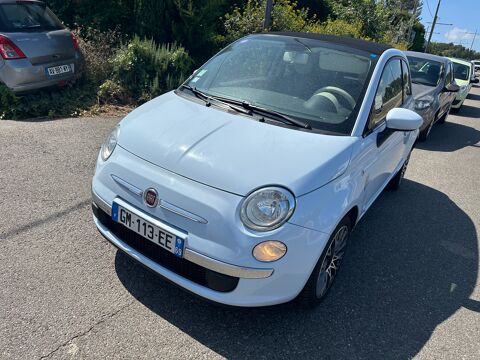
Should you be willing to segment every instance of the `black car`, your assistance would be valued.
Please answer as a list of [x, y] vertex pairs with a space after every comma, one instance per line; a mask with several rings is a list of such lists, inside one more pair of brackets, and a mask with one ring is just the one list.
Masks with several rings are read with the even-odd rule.
[[412, 90], [415, 101], [415, 111], [423, 117], [424, 122], [420, 130], [419, 140], [425, 141], [428, 137], [434, 124], [438, 122], [441, 124], [445, 122], [456, 95], [455, 93], [459, 91], [459, 87], [455, 82], [453, 65], [452, 61], [444, 57], [423, 53], [407, 51], [406, 54], [409, 62], [412, 80]]

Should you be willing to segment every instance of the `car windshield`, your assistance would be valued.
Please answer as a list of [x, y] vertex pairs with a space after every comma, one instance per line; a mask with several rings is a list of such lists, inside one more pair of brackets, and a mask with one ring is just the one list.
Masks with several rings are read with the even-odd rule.
[[344, 134], [350, 134], [355, 122], [357, 110], [362, 101], [370, 73], [371, 63], [370, 54], [348, 47], [312, 39], [273, 35], [258, 35], [241, 39], [226, 48], [193, 74], [185, 84], [208, 95], [244, 102], [295, 118], [306, 123], [316, 130]]
[[419, 58], [409, 56], [408, 58], [411, 70], [412, 82], [425, 85], [432, 86], [436, 86], [439, 82], [442, 69], [442, 63], [435, 61]]
[[0, 4], [0, 31], [7, 32], [15, 32], [48, 31], [63, 29], [64, 27], [60, 21], [45, 4], [25, 1], [23, 2]]
[[456, 79], [468, 81], [470, 77], [470, 67], [467, 65], [462, 64], [454, 62], [453, 64], [454, 68], [454, 75]]

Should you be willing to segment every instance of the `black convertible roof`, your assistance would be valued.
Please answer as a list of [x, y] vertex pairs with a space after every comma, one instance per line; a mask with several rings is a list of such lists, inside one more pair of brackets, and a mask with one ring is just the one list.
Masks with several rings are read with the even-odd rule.
[[369, 52], [378, 55], [380, 55], [387, 50], [393, 47], [386, 45], [364, 40], [348, 37], [314, 33], [286, 32], [269, 32], [265, 34], [295, 37], [313, 39], [337, 44], [361, 50]]

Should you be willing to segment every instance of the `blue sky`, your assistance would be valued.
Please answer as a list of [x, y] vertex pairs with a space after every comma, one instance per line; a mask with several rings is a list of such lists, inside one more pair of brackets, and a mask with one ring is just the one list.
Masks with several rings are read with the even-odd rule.
[[[473, 49], [480, 52], [480, 0], [442, 0], [440, 6], [438, 22], [452, 24], [451, 26], [445, 25], [437, 25], [432, 40], [442, 42], [452, 42], [470, 48], [474, 35], [469, 33], [474, 33], [477, 28], [478, 32]], [[426, 28], [430, 28], [433, 18], [438, 0], [423, 0], [423, 9], [421, 19]]]

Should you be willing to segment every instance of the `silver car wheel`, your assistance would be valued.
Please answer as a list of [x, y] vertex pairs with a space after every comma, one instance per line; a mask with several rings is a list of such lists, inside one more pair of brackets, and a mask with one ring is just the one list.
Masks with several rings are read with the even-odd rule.
[[324, 296], [332, 284], [335, 277], [338, 271], [345, 252], [349, 231], [348, 226], [344, 225], [338, 229], [333, 238], [330, 244], [322, 263], [317, 280], [316, 289], [316, 295], [319, 299]]

